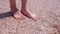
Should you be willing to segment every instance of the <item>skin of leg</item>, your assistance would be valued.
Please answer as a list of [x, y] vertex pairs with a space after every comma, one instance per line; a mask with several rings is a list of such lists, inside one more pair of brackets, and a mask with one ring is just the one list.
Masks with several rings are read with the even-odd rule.
[[18, 9], [16, 7], [16, 0], [10, 0], [10, 4], [11, 12], [14, 18], [21, 19], [21, 20], [24, 19], [24, 18], [20, 11], [18, 11]]
[[21, 13], [26, 16], [36, 21], [38, 19], [39, 19], [37, 16], [26, 9], [27, 4], [27, 0], [21, 0], [22, 4], [22, 6]]

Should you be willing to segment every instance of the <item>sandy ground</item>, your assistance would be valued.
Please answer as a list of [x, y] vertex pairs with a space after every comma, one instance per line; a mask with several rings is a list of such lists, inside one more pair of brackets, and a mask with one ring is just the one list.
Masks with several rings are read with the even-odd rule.
[[[11, 11], [10, 8], [10, 1], [8, 0], [0, 0], [0, 34], [60, 34], [60, 0], [28, 0], [27, 5], [27, 9], [32, 12], [37, 14], [40, 18], [40, 20], [36, 21], [36, 22], [26, 17], [25, 18], [27, 19], [22, 20], [14, 19], [9, 12]], [[16, 4], [18, 9], [20, 10], [21, 8], [21, 0], [16, 0]]]

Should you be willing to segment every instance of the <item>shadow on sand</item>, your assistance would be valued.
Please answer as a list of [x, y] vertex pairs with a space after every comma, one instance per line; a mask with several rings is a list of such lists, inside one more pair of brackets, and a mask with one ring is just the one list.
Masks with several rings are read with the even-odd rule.
[[0, 12], [0, 19], [7, 17], [11, 17], [12, 16], [11, 12], [5, 12], [7, 13], [3, 13], [1, 14]]
[[[16, 0], [9, 0], [10, 4], [10, 7], [11, 11], [9, 12], [0, 14], [0, 19], [7, 17], [9, 17], [13, 16], [12, 13], [15, 14], [17, 12], [15, 11], [19, 11], [18, 10], [16, 6]], [[22, 0], [21, 2], [23, 7], [26, 7], [26, 1], [28, 0]]]
[[16, 0], [9, 0], [10, 6], [11, 11], [9, 12], [4, 13], [0, 13], [0, 19], [7, 17], [9, 17], [13, 16], [11, 12], [14, 12], [15, 14], [16, 10]]

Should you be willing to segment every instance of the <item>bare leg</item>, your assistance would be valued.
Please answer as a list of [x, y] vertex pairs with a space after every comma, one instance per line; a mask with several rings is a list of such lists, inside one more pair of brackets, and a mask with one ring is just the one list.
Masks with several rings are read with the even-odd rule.
[[14, 17], [15, 18], [20, 19], [24, 19], [24, 18], [20, 11], [18, 11], [18, 9], [16, 7], [16, 1], [14, 0], [10, 0], [10, 6], [12, 14]]
[[26, 9], [27, 1], [28, 0], [21, 0], [22, 4], [22, 6], [21, 13], [26, 16], [36, 21], [38, 19], [39, 19], [37, 16]]

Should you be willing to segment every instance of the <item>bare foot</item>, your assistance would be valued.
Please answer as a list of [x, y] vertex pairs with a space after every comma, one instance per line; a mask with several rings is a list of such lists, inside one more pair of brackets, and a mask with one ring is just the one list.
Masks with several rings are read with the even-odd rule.
[[39, 19], [39, 17], [36, 17], [38, 16], [30, 12], [25, 10], [21, 10], [21, 13], [26, 16], [30, 18], [31, 19], [35, 20], [35, 21]]
[[[17, 19], [20, 19], [20, 20], [26, 19], [23, 16], [20, 11], [16, 11], [14, 10], [14, 11], [12, 11], [13, 17]], [[15, 11], [15, 12], [14, 11]]]

